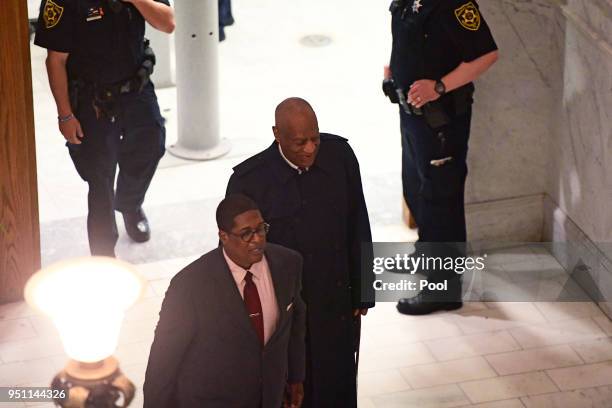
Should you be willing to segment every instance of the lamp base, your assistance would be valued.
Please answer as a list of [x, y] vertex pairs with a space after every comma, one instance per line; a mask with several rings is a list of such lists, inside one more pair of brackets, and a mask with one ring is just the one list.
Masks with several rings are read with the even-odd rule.
[[113, 356], [102, 361], [94, 363], [84, 363], [70, 360], [64, 369], [54, 377], [51, 385], [53, 389], [63, 389], [67, 398], [55, 400], [56, 404], [64, 408], [124, 408], [128, 406], [135, 394], [135, 385], [120, 371], [118, 362]]

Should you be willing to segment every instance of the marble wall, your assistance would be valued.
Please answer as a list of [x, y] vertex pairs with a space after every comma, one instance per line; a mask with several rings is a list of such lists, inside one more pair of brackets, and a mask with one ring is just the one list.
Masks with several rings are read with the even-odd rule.
[[555, 15], [554, 47], [557, 51], [556, 65], [563, 69], [553, 88], [554, 102], [551, 129], [555, 138], [550, 143], [550, 162], [547, 176], [546, 191], [550, 199], [544, 209], [545, 227], [543, 236], [546, 240], [569, 242], [567, 253], [562, 253], [560, 259], [567, 258], [565, 265], [568, 271], [580, 266], [587, 272], [586, 276], [595, 283], [596, 288], [592, 292], [608, 315], [612, 317], [612, 212], [610, 205], [612, 198], [612, 2], [608, 0], [570, 0], [560, 4]]
[[541, 241], [543, 226], [542, 196], [547, 190], [550, 143], [553, 138], [552, 119], [555, 105], [553, 90], [562, 70], [556, 66], [558, 51], [552, 47], [556, 21], [556, 5], [549, 0], [479, 0], [479, 6], [498, 44], [500, 57], [497, 63], [476, 82], [475, 104], [468, 162], [470, 174], [466, 187], [468, 236], [471, 241], [492, 240]]
[[551, 67], [556, 58], [555, 51], [551, 49], [555, 11], [549, 0], [480, 0], [479, 4], [483, 15], [490, 26], [499, 48], [500, 60], [476, 82], [475, 106], [470, 145], [469, 164], [470, 175], [466, 189], [466, 203], [477, 203], [538, 194], [546, 191], [547, 175], [547, 158], [551, 133], [551, 117], [553, 105], [552, 89], [558, 73]]
[[553, 90], [555, 102], [552, 125], [554, 139], [550, 145], [550, 164], [547, 179], [547, 191], [553, 200], [585, 233], [594, 242], [612, 241], [612, 212], [610, 205], [612, 198], [612, 3], [608, 0], [572, 0], [560, 6], [556, 15], [554, 46], [559, 50], [556, 63], [563, 71]]
[[585, 271], [588, 281], [594, 282], [593, 296], [610, 313], [612, 270], [612, 136], [612, 0], [481, 0], [480, 4], [500, 47], [500, 62], [479, 81], [470, 159], [471, 175], [468, 186], [468, 217], [472, 239], [492, 237], [499, 239], [499, 233], [510, 231], [515, 240], [538, 237], [545, 241], [564, 242], [554, 254], [568, 272], [574, 273], [578, 267]]
[[[541, 239], [550, 240], [554, 236], [543, 227], [547, 221], [551, 225], [552, 214], [543, 206], [539, 214], [534, 203], [538, 194], [544, 194], [594, 242], [612, 241], [612, 211], [608, 208], [612, 195], [612, 0], [480, 0], [480, 7], [491, 28], [500, 48], [500, 61], [478, 81], [469, 163], [471, 171], [467, 187], [468, 219], [470, 210], [477, 215], [482, 204], [499, 202], [498, 218], [507, 218], [503, 202], [518, 197], [533, 196], [531, 204], [525, 206], [522, 222], [527, 220], [542, 227]], [[470, 226], [472, 237], [480, 238], [487, 235], [474, 220]], [[514, 239], [524, 239], [528, 235], [518, 233]], [[528, 236], [535, 238], [532, 227]]]

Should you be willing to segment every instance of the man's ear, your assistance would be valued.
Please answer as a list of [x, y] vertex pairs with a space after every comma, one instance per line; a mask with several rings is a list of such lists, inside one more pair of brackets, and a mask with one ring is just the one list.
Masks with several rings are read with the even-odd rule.
[[218, 231], [218, 236], [222, 243], [225, 244], [229, 238], [227, 233], [221, 230]]
[[277, 126], [272, 126], [273, 133], [276, 141], [280, 143], [280, 135], [279, 130]]

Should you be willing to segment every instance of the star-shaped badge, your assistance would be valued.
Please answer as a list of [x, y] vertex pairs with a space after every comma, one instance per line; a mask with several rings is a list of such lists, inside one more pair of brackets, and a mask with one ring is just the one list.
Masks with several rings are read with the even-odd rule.
[[414, 13], [418, 13], [420, 8], [422, 7], [421, 0], [414, 0], [412, 7], [413, 14]]

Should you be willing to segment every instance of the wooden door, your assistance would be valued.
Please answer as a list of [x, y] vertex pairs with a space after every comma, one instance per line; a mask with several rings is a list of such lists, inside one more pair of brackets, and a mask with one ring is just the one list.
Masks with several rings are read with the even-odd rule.
[[0, 15], [0, 217], [0, 304], [21, 299], [25, 283], [32, 273], [40, 268], [40, 248], [35, 147], [31, 73], [28, 26], [27, 2], [22, 0], [1, 0]]

